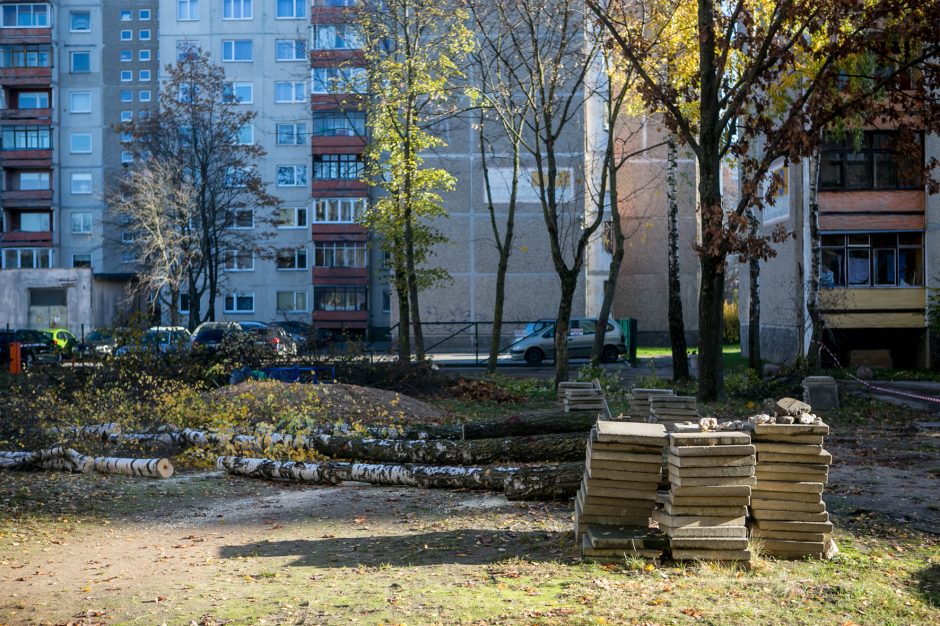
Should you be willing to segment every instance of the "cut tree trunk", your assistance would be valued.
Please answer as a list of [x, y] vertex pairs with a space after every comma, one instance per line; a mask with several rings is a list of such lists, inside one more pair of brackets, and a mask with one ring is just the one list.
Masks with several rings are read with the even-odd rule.
[[102, 473], [158, 478], [170, 478], [174, 472], [174, 468], [171, 462], [167, 458], [152, 459], [118, 458], [114, 457], [94, 457], [93, 462], [93, 470]]
[[456, 441], [443, 439], [427, 441], [417, 440], [368, 439], [323, 435], [306, 437], [307, 447], [321, 454], [334, 458], [365, 459], [384, 462], [458, 465], [467, 464], [485, 464], [503, 461], [535, 462], [540, 461], [572, 461], [585, 457], [586, 438], [584, 434], [576, 433]]
[[96, 439], [106, 442], [112, 442], [118, 440], [122, 434], [122, 429], [120, 425], [116, 423], [107, 423], [105, 424], [94, 424], [82, 426], [71, 426], [51, 429], [52, 434], [57, 435], [76, 436], [85, 438]]
[[44, 469], [51, 469], [81, 473], [85, 473], [92, 470], [94, 463], [93, 458], [81, 454], [73, 450], [59, 446], [49, 449], [32, 452], [0, 452], [0, 469], [23, 469], [31, 467], [40, 467]]
[[553, 466], [514, 467], [489, 466], [437, 466], [413, 464], [374, 464], [330, 462], [324, 463], [299, 463], [237, 457], [218, 457], [217, 466], [233, 474], [257, 478], [294, 480], [324, 484], [334, 484], [343, 480], [369, 483], [375, 485], [394, 485], [427, 488], [505, 490], [508, 500], [545, 500], [568, 499], [575, 494], [584, 470], [584, 463], [570, 463]]

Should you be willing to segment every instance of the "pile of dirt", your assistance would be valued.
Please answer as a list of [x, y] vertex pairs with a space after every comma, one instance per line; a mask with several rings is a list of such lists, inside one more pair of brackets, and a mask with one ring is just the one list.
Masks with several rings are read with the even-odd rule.
[[276, 424], [288, 416], [301, 416], [317, 423], [335, 422], [381, 424], [438, 423], [444, 416], [444, 412], [436, 407], [406, 395], [390, 391], [343, 383], [323, 384], [285, 383], [274, 381], [247, 381], [240, 384], [224, 387], [210, 393], [210, 400], [218, 402], [223, 402], [245, 411], [249, 420], [256, 423], [263, 421]]

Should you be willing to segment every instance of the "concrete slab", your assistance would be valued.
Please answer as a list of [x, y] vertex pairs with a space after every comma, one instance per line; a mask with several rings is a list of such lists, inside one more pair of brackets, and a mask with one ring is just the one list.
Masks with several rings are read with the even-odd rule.
[[670, 494], [664, 502], [668, 501], [674, 506], [684, 507], [701, 506], [714, 506], [729, 507], [748, 506], [750, 503], [750, 498], [745, 496], [720, 497], [675, 496]]
[[670, 446], [680, 447], [685, 446], [706, 446], [729, 445], [750, 445], [750, 435], [742, 432], [708, 432], [706, 433], [673, 433], [669, 435]]
[[751, 506], [753, 510], [774, 510], [803, 512], [818, 513], [826, 511], [826, 505], [822, 502], [798, 502], [786, 500], [751, 499]]
[[692, 445], [670, 446], [668, 452], [672, 455], [682, 457], [732, 456], [747, 456], [756, 454], [756, 448], [752, 445], [748, 444], [746, 445]]
[[744, 526], [745, 522], [745, 516], [727, 517], [717, 517], [693, 515], [691, 516], [671, 516], [661, 509], [655, 509], [651, 515], [652, 519], [671, 528], [703, 527], [722, 526]]
[[670, 476], [670, 482], [674, 485], [682, 487], [725, 486], [751, 486], [756, 485], [757, 480], [754, 476], [736, 477], [694, 477]]
[[687, 486], [671, 485], [670, 492], [675, 496], [719, 497], [738, 496], [749, 496], [751, 492], [752, 487], [745, 485], [702, 486]]
[[799, 493], [823, 494], [824, 485], [819, 482], [790, 482], [766, 481], [762, 480], [759, 484], [760, 491]]
[[813, 445], [821, 445], [825, 442], [823, 435], [791, 435], [755, 434], [751, 437], [753, 442], [770, 442]]
[[709, 550], [747, 550], [749, 541], [745, 538], [686, 538], [672, 537], [669, 542], [674, 552], [676, 549]]
[[822, 533], [827, 534], [832, 532], [833, 526], [829, 521], [821, 522], [789, 521], [783, 520], [757, 520], [753, 526], [762, 531], [766, 530], [771, 531], [778, 530], [782, 531]]
[[668, 474], [671, 480], [673, 476], [680, 477], [744, 477], [753, 476], [755, 469], [755, 465], [751, 464], [736, 466], [691, 467], [678, 467], [671, 464], [667, 466]]
[[778, 500], [796, 502], [806, 502], [815, 503], [820, 501], [821, 494], [809, 493], [773, 491], [762, 490], [760, 479], [758, 479], [758, 483], [752, 490], [751, 495], [751, 499]]
[[633, 463], [653, 463], [651, 464], [661, 463], [662, 455], [658, 454], [630, 453], [606, 451], [607, 450], [589, 450], [587, 457], [588, 461], [596, 460], [619, 461]]
[[769, 442], [754, 442], [758, 453], [765, 452], [774, 452], [788, 454], [813, 455], [821, 454], [823, 451], [822, 445]]
[[679, 550], [672, 550], [672, 557], [677, 560], [699, 560], [722, 561], [748, 562], [751, 558], [751, 553], [747, 550], [705, 550], [681, 549]]
[[661, 457], [654, 462], [639, 463], [622, 461], [598, 459], [587, 457], [587, 465], [592, 470], [604, 470], [626, 472], [634, 472], [647, 474], [661, 472], [662, 461]]
[[829, 435], [829, 426], [823, 423], [807, 425], [801, 424], [755, 424], [755, 433], [758, 435], [766, 434], [771, 435]]
[[827, 512], [813, 513], [789, 511], [763, 510], [752, 509], [751, 514], [757, 520], [797, 521], [812, 522], [829, 522], [829, 516]]
[[586, 471], [591, 478], [619, 481], [630, 482], [650, 483], [651, 482], [658, 484], [661, 480], [662, 472], [648, 473], [611, 471], [613, 470], [596, 469], [587, 466]]
[[756, 463], [756, 455], [744, 456], [713, 456], [693, 457], [681, 456], [669, 454], [667, 458], [667, 462], [672, 465], [680, 468], [697, 467], [727, 467], [754, 466]]
[[800, 473], [781, 473], [769, 471], [763, 471], [761, 465], [758, 465], [755, 474], [758, 480], [758, 484], [763, 481], [784, 482], [819, 482], [825, 484], [828, 482], [828, 475], [823, 473], [814, 472]]
[[818, 454], [812, 454], [806, 455], [775, 452], [758, 452], [758, 462], [763, 463], [773, 463], [775, 462], [797, 464], [803, 463], [810, 464], [832, 465], [832, 456], [828, 451], [824, 451]]
[[820, 542], [824, 541], [827, 535], [820, 533], [809, 533], [784, 531], [762, 530], [754, 527], [751, 532], [751, 537], [756, 540], [771, 539], [795, 541]]
[[675, 517], [679, 516], [736, 517], [747, 515], [747, 506], [730, 507], [712, 506], [676, 506], [669, 502], [663, 503], [663, 511], [668, 515]]
[[663, 549], [669, 546], [669, 538], [660, 532], [636, 527], [620, 526], [589, 525], [586, 535], [592, 548], [599, 549]]
[[597, 422], [596, 428], [597, 432], [597, 441], [602, 442], [609, 442], [666, 446], [666, 431], [663, 425], [657, 424], [626, 422], [618, 422], [602, 420]]
[[660, 523], [660, 528], [672, 538], [747, 538], [747, 529], [743, 526], [713, 526], [697, 527], [691, 526], [676, 528], [669, 528]]

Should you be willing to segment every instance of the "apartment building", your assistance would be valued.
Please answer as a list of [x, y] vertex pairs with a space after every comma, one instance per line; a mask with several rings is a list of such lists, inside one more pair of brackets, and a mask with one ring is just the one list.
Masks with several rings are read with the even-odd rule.
[[[836, 357], [843, 366], [924, 367], [936, 362], [936, 355], [930, 356], [930, 338], [926, 326], [926, 310], [931, 287], [936, 287], [940, 260], [932, 253], [939, 246], [940, 200], [927, 194], [921, 175], [924, 163], [940, 153], [940, 141], [934, 136], [920, 137], [917, 150], [896, 147], [896, 134], [891, 128], [869, 128], [856, 137], [828, 137], [822, 148], [819, 179], [819, 222], [821, 251], [819, 304], [825, 329], [826, 358]], [[806, 162], [786, 167], [781, 163], [776, 170], [784, 181], [775, 204], [762, 212], [765, 232], [782, 223], [798, 237], [778, 246], [778, 257], [761, 265], [761, 348], [764, 359], [786, 363], [810, 349], [810, 327], [806, 304], [811, 256], [808, 216], [809, 169]], [[746, 281], [742, 280], [742, 337], [746, 337], [748, 294]]]

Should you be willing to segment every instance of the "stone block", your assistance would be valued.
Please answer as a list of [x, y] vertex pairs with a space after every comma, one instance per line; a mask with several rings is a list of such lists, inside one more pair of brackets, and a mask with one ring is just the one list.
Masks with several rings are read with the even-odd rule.
[[674, 477], [742, 477], [753, 476], [755, 465], [752, 464], [737, 466], [697, 467], [677, 467], [671, 464], [667, 466], [670, 480]]
[[783, 500], [795, 502], [820, 502], [820, 494], [810, 493], [794, 493], [779, 491], [767, 491], [761, 490], [761, 483], [759, 478], [758, 483], [752, 490], [751, 497], [755, 499], [774, 500]]
[[822, 522], [789, 521], [785, 520], [756, 520], [755, 527], [762, 531], [773, 531], [777, 530], [795, 532], [821, 533], [826, 534], [831, 533], [833, 528], [831, 523], [827, 521]]
[[807, 512], [766, 510], [760, 510], [751, 508], [753, 519], [760, 520], [793, 521], [816, 522], [829, 522], [829, 517], [828, 512], [811, 513]]
[[818, 411], [839, 408], [839, 396], [838, 385], [832, 377], [826, 376], [812, 376], [805, 378], [802, 382], [804, 400]]
[[831, 465], [832, 461], [832, 455], [826, 450], [818, 454], [805, 455], [774, 452], [758, 452], [758, 463], [781, 463], [825, 465]]
[[808, 404], [794, 398], [786, 397], [776, 401], [774, 409], [777, 416], [791, 416], [795, 417], [801, 414], [810, 412], [812, 407]]
[[751, 532], [751, 537], [758, 540], [769, 539], [796, 541], [821, 542], [825, 540], [826, 535], [822, 533], [797, 532], [785, 531], [763, 530], [754, 527]]
[[716, 506], [676, 506], [669, 502], [663, 503], [663, 509], [666, 514], [673, 517], [686, 516], [723, 517], [737, 517], [746, 515], [747, 511], [747, 506], [728, 507]]
[[718, 497], [749, 496], [752, 488], [747, 485], [699, 486], [684, 487], [676, 485], [672, 485], [669, 492], [674, 496]]
[[670, 544], [673, 550], [679, 549], [704, 550], [747, 550], [749, 541], [745, 538], [723, 538], [719, 537], [709, 538], [687, 538], [671, 537]]
[[667, 440], [665, 428], [660, 424], [655, 424], [624, 422], [616, 422], [603, 420], [597, 422], [597, 441], [602, 442], [611, 442], [633, 444], [641, 444], [664, 447]]
[[693, 445], [669, 446], [669, 454], [674, 456], [687, 457], [726, 456], [749, 456], [756, 454], [756, 448], [752, 445], [705, 445], [701, 446]]
[[694, 467], [729, 467], [752, 466], [756, 464], [756, 459], [755, 455], [730, 457], [722, 456], [686, 457], [670, 454], [667, 459], [668, 463], [673, 466], [681, 468]]
[[660, 523], [660, 528], [672, 538], [747, 538], [747, 529], [743, 526], [707, 526], [701, 527], [691, 526], [671, 528], [667, 527]]
[[655, 509], [651, 516], [657, 522], [670, 528], [678, 528], [728, 526], [744, 526], [745, 522], [745, 516], [731, 517], [726, 517], [704, 516], [697, 515], [689, 516], [671, 516], [661, 509]]
[[789, 500], [751, 499], [751, 506], [753, 510], [776, 510], [798, 512], [820, 513], [826, 511], [826, 506], [822, 501], [812, 502], [800, 502]]
[[752, 486], [757, 483], [757, 479], [752, 476], [711, 477], [694, 477], [670, 476], [670, 481], [673, 485], [681, 487], [731, 486]]
[[770, 492], [803, 493], [822, 494], [824, 486], [821, 482], [796, 482], [774, 481], [767, 481], [761, 480], [758, 487], [761, 491]]
[[670, 445], [675, 447], [692, 446], [744, 445], [750, 445], [751, 439], [749, 434], [741, 432], [701, 432], [699, 433], [673, 433], [669, 435]]
[[681, 549], [679, 550], [672, 550], [672, 557], [677, 560], [700, 560], [723, 561], [746, 562], [750, 561], [751, 555], [748, 550], [709, 550]]
[[829, 434], [829, 426], [823, 423], [818, 424], [756, 424], [754, 428], [757, 435], [776, 435], [780, 436], [795, 435], [822, 435], [824, 436]]

